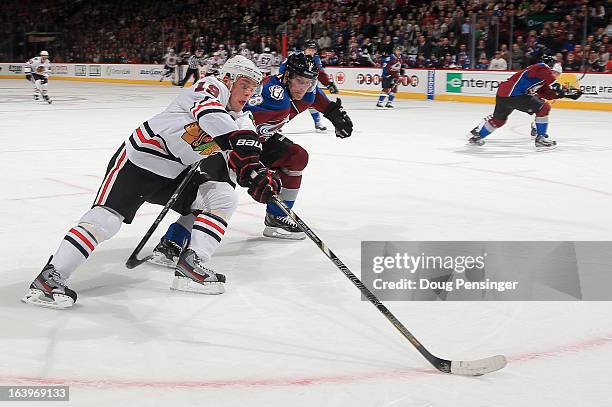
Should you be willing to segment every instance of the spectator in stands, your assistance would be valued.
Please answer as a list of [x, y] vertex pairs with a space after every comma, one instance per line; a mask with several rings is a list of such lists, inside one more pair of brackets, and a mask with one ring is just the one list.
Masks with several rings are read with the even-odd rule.
[[500, 49], [500, 55], [505, 61], [506, 59], [506, 66], [509, 67], [510, 65], [510, 60], [511, 56], [509, 51], [508, 48], [507, 44], [501, 44]]
[[599, 46], [599, 57], [602, 65], [605, 67], [610, 59], [610, 54], [609, 49], [611, 48], [603, 44]]
[[493, 58], [491, 60], [488, 69], [491, 70], [507, 70], [508, 66], [506, 61], [501, 55], [501, 51], [496, 51]]
[[570, 52], [567, 55], [567, 60], [563, 68], [564, 71], [573, 72], [577, 72], [581, 70], [581, 63], [575, 59], [574, 53]]
[[604, 70], [604, 65], [602, 64], [598, 54], [594, 51], [592, 51], [586, 64], [586, 71], [589, 72], [603, 72]]
[[488, 70], [488, 62], [486, 58], [487, 57], [482, 57], [478, 60], [480, 61], [475, 65], [475, 69], [486, 70]]
[[562, 47], [562, 52], [565, 53], [569, 52], [573, 52], [576, 45], [574, 38], [574, 34], [573, 33], [569, 33]]
[[318, 45], [321, 50], [325, 49], [329, 49], [333, 46], [333, 41], [331, 37], [329, 36], [327, 31], [323, 31], [321, 38], [317, 41]]
[[459, 52], [457, 55], [457, 67], [463, 69], [469, 69], [471, 64], [471, 62], [467, 51], [467, 47], [464, 43], [459, 46]]
[[520, 70], [526, 67], [525, 60], [525, 56], [524, 51], [523, 51], [518, 43], [514, 43], [512, 47], [512, 51], [511, 55], [512, 59], [512, 69], [515, 70]]

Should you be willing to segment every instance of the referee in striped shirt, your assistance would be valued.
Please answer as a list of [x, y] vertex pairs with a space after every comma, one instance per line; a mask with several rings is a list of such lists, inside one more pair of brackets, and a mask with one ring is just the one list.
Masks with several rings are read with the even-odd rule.
[[180, 85], [182, 88], [192, 75], [194, 79], [193, 81], [194, 83], [200, 79], [199, 68], [202, 64], [203, 51], [199, 49], [195, 51], [195, 55], [192, 55], [188, 60], [188, 68], [185, 76], [181, 82]]

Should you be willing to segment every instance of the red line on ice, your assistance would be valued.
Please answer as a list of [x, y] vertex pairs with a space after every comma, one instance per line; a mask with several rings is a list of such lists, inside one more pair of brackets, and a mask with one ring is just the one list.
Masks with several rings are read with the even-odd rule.
[[[254, 387], [258, 386], [269, 387], [281, 387], [304, 386], [327, 384], [342, 384], [365, 381], [387, 379], [397, 379], [411, 377], [420, 377], [424, 375], [439, 374], [434, 368], [408, 368], [379, 371], [371, 371], [345, 375], [314, 376], [308, 377], [287, 377], [251, 379], [245, 378], [218, 380], [167, 380], [107, 378], [109, 379], [50, 378], [26, 376], [0, 376], [0, 383], [40, 385], [64, 385], [85, 388], [152, 388], [181, 389]], [[608, 335], [570, 344], [562, 345], [548, 350], [536, 351], [509, 356], [510, 366], [539, 359], [544, 359], [593, 349], [612, 345], [612, 333]]]

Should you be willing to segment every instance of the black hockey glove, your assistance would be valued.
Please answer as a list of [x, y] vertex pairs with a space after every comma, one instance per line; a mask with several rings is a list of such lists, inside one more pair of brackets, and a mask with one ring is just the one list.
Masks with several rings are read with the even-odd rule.
[[335, 83], [331, 82], [327, 87], [327, 88], [331, 94], [337, 94], [339, 92], [337, 87]]
[[250, 184], [248, 190], [249, 195], [258, 202], [262, 203], [266, 203], [270, 200], [272, 196], [279, 193], [281, 188], [281, 180], [275, 173], [262, 165], [260, 168], [251, 172]]
[[250, 175], [253, 170], [257, 170], [263, 166], [260, 162], [260, 157], [262, 149], [262, 145], [258, 137], [255, 132], [244, 130], [240, 130], [232, 133], [227, 136], [227, 141], [225, 146], [220, 143], [222, 147], [230, 147], [225, 149], [232, 149], [228, 156], [228, 166], [236, 172], [238, 184], [244, 187], [249, 187], [251, 183]]
[[330, 103], [324, 113], [323, 112], [324, 117], [331, 121], [335, 128], [335, 132], [337, 137], [343, 138], [350, 137], [352, 133], [353, 129], [353, 124], [347, 113], [342, 109], [341, 101], [338, 97], [335, 102], [330, 102]]
[[554, 83], [551, 85], [551, 89], [556, 93], [558, 99], [565, 97], [566, 93], [562, 86], [558, 83]]
[[575, 100], [579, 99], [583, 94], [582, 90], [571, 88], [566, 91], [565, 92], [565, 96], [563, 97], [569, 98]]
[[27, 73], [26, 75], [25, 73], [25, 79], [29, 81], [33, 81], [33, 79], [31, 73]]

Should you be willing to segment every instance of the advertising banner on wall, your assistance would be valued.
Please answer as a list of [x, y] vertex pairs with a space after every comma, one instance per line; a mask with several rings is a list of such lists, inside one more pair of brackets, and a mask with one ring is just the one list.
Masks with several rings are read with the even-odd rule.
[[[382, 70], [373, 68], [339, 67], [330, 67], [325, 70], [335, 82], [340, 89], [356, 91], [371, 91], [368, 93], [380, 92], [382, 80]], [[398, 88], [398, 92], [416, 93], [421, 94], [424, 99], [427, 92], [427, 70], [406, 70], [400, 81]]]

